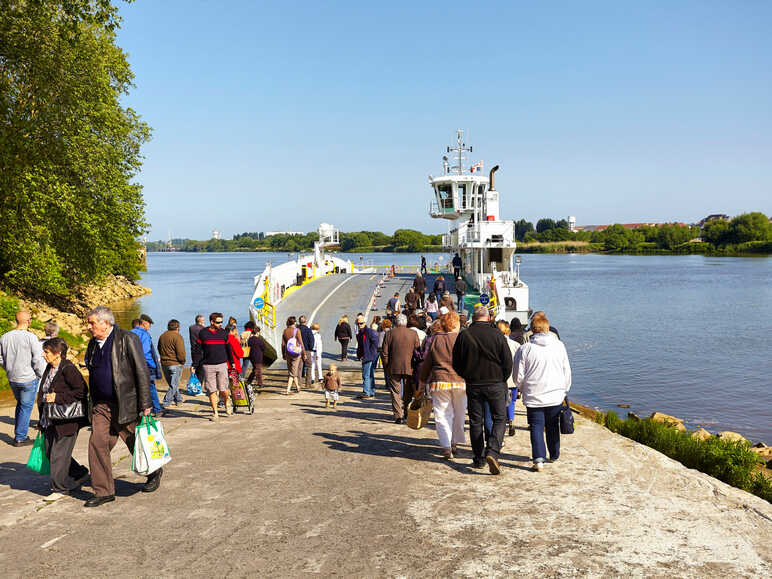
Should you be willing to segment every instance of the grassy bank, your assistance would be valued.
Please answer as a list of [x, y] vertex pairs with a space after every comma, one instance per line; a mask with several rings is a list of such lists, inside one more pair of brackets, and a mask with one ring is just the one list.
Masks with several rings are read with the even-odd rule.
[[647, 419], [628, 418], [622, 421], [613, 410], [606, 413], [596, 412], [595, 421], [603, 425], [611, 431], [636, 441], [652, 448], [681, 463], [688, 468], [693, 468], [716, 478], [728, 484], [756, 495], [772, 503], [772, 483], [762, 471], [763, 460], [751, 450], [749, 442], [725, 440], [714, 436], [702, 441], [689, 432], [682, 432], [667, 424]]

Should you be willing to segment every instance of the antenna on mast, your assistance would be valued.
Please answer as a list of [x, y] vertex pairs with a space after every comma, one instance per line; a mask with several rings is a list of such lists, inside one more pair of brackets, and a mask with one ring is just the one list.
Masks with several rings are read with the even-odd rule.
[[473, 152], [473, 147], [471, 146], [467, 147], [463, 141], [464, 129], [457, 129], [457, 147], [447, 147], [447, 153], [456, 153], [455, 160], [457, 164], [450, 167], [450, 170], [454, 171], [459, 175], [463, 174], [463, 161], [467, 158], [462, 154], [465, 152]]

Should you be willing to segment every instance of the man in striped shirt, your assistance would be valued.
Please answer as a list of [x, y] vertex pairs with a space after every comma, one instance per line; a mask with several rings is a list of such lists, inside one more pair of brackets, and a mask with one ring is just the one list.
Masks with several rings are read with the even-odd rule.
[[232, 410], [229, 394], [228, 373], [228, 363], [233, 364], [233, 354], [229, 344], [227, 332], [222, 328], [223, 320], [223, 313], [215, 312], [210, 314], [210, 326], [200, 331], [197, 342], [200, 346], [200, 360], [194, 360], [194, 366], [203, 368], [204, 382], [204, 388], [208, 394], [213, 413], [211, 421], [218, 421], [218, 391], [226, 406], [226, 413], [230, 415]]

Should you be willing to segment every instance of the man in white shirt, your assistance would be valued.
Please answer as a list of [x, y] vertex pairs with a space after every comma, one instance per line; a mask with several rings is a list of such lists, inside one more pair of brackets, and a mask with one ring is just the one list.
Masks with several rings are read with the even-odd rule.
[[0, 365], [6, 371], [10, 385], [17, 402], [15, 416], [14, 446], [24, 446], [34, 443], [27, 437], [31, 414], [35, 403], [39, 382], [45, 368], [46, 364], [42, 354], [42, 347], [37, 337], [29, 331], [31, 316], [27, 311], [19, 311], [16, 316], [17, 327], [0, 337]]

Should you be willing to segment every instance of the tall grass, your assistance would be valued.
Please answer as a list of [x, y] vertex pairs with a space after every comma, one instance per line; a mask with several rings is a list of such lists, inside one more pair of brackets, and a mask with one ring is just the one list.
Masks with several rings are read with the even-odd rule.
[[731, 485], [754, 494], [772, 503], [772, 483], [758, 468], [761, 458], [750, 449], [749, 443], [745, 441], [729, 441], [714, 437], [703, 441], [693, 438], [689, 434], [650, 419], [638, 420], [631, 418], [622, 421], [615, 412], [611, 411], [603, 415], [602, 423], [610, 430], [655, 449], [689, 468], [696, 469]]

